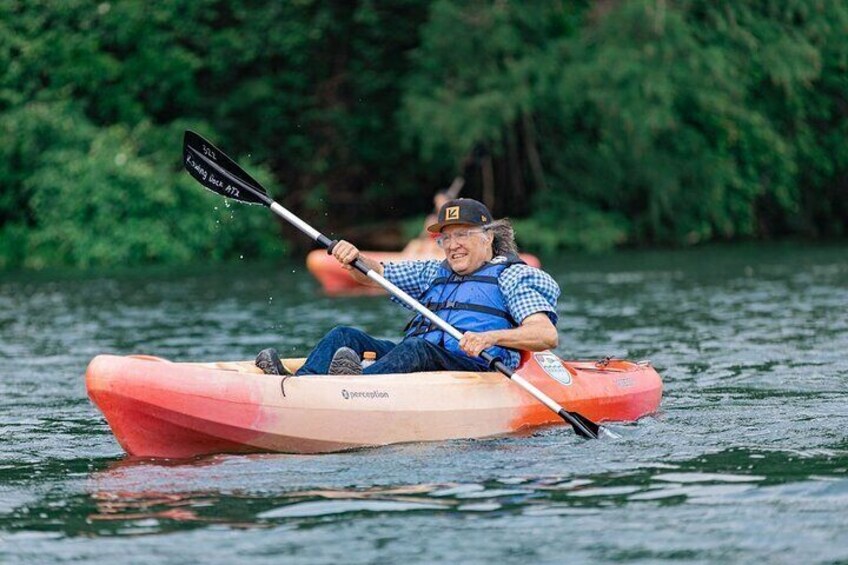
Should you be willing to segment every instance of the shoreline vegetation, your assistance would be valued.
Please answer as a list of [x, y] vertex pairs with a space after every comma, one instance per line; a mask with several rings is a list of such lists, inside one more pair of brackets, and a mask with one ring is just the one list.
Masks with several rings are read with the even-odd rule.
[[285, 206], [329, 233], [343, 234], [364, 247], [395, 247], [416, 232], [435, 192], [460, 173], [467, 180], [462, 195], [484, 200], [497, 216], [513, 217], [522, 248], [543, 254], [566, 250], [603, 252], [618, 248], [670, 248], [726, 242], [801, 240], [838, 241], [848, 233], [848, 5], [838, 0], [787, 0], [783, 2], [676, 0], [523, 3], [482, 1], [300, 2], [198, 0], [163, 3], [14, 0], [0, 5], [0, 226], [0, 270], [170, 265], [268, 259], [302, 252], [308, 243], [263, 212], [230, 204], [199, 190], [180, 167], [182, 131], [193, 128], [223, 146]]
[[[656, 269], [665, 270], [664, 262], [668, 260], [686, 260], [697, 256], [704, 265], [704, 272], [709, 273], [716, 261], [726, 265], [733, 264], [740, 274], [747, 276], [765, 266], [769, 268], [782, 264], [784, 254], [802, 250], [811, 260], [845, 246], [848, 242], [845, 238], [808, 240], [793, 238], [764, 241], [750, 240], [729, 242], [725, 241], [708, 242], [692, 246], [670, 246], [618, 247], [602, 252], [594, 252], [578, 249], [566, 249], [538, 256], [544, 265], [570, 265], [585, 270], [594, 268], [599, 274], [611, 270], [652, 271]], [[216, 262], [195, 259], [178, 264], [157, 262], [141, 264], [103, 265], [82, 269], [72, 265], [50, 266], [38, 269], [13, 268], [0, 270], [0, 284], [19, 282], [52, 282], [107, 279], [128, 280], [139, 278], [164, 281], [176, 278], [225, 279], [245, 270], [261, 273], [283, 272], [298, 275], [308, 273], [298, 249], [288, 254], [280, 253], [273, 257], [237, 257]]]

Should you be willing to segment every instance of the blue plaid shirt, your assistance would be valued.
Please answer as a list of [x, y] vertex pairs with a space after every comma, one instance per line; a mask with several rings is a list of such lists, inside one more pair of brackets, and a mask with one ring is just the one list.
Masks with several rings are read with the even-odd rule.
[[[505, 269], [499, 277], [499, 286], [510, 314], [520, 325], [526, 317], [538, 312], [543, 312], [547, 315], [555, 326], [558, 319], [556, 311], [557, 300], [560, 294], [560, 288], [551, 276], [539, 269], [522, 264], [516, 264]], [[437, 274], [442, 262], [434, 260], [402, 261], [385, 263], [383, 276], [417, 300], [431, 285]], [[504, 360], [505, 364], [513, 369], [517, 367], [520, 360], [520, 353], [510, 352], [510, 358]], [[393, 296], [391, 299], [409, 308], [408, 306]]]

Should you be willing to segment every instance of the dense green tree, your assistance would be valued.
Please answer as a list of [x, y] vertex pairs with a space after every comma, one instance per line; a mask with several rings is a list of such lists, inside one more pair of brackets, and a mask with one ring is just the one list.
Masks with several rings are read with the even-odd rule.
[[[274, 223], [251, 212], [232, 211], [231, 237], [208, 238], [211, 227], [223, 231], [210, 211], [210, 201], [184, 178], [179, 162], [181, 127], [196, 127], [214, 139], [226, 140], [227, 151], [274, 168], [276, 180], [268, 186], [286, 204], [320, 219], [330, 202], [361, 210], [389, 208], [407, 193], [419, 191], [409, 153], [399, 152], [392, 111], [401, 90], [397, 77], [408, 64], [400, 53], [416, 43], [416, 29], [426, 14], [423, 2], [395, 2], [390, 5], [329, 3], [307, 0], [292, 3], [209, 0], [177, 0], [161, 3], [68, 1], [60, 3], [37, 1], [0, 3], [0, 67], [9, 69], [0, 78], [0, 121], [7, 144], [0, 148], [0, 170], [5, 182], [0, 204], [0, 266], [39, 266], [63, 263], [80, 265], [270, 255], [280, 252]], [[73, 209], [63, 217], [39, 209], [49, 192]], [[109, 214], [122, 190], [132, 195], [134, 207], [121, 215]], [[112, 143], [126, 146], [118, 166]]]
[[277, 199], [328, 231], [426, 212], [431, 193], [468, 163], [466, 195], [486, 199], [499, 215], [518, 216], [522, 243], [539, 248], [574, 247], [599, 250], [634, 244], [689, 244], [718, 239], [847, 235], [848, 211], [848, 4], [835, 0], [669, 0], [513, 2], [502, 0], [357, 0], [352, 2], [237, 0], [102, 1], [0, 0], [0, 268], [174, 262], [274, 256], [281, 252], [280, 225], [253, 209], [230, 208], [192, 183], [180, 169], [181, 131], [191, 127], [209, 136], [259, 175]]
[[[845, 152], [842, 134], [848, 121], [844, 99], [848, 5], [834, 1], [754, 2], [641, 1], [596, 3], [588, 9], [563, 2], [530, 7], [505, 2], [435, 3], [415, 57], [416, 65], [404, 103], [411, 134], [425, 159], [441, 149], [460, 153], [481, 140], [495, 150], [507, 172], [498, 178], [499, 187], [516, 186], [515, 176], [526, 180], [535, 196], [533, 214], [522, 226], [526, 241], [544, 247], [572, 246], [601, 249], [620, 243], [693, 243], [713, 239], [794, 233], [843, 234], [845, 229]], [[515, 147], [525, 148], [522, 156], [514, 157]]]
[[793, 174], [789, 181], [778, 186], [768, 174], [761, 179], [763, 191], [755, 210], [761, 235], [800, 233], [811, 235], [845, 235], [848, 218], [848, 146], [844, 143], [848, 127], [848, 5], [837, 0], [790, 0], [783, 2], [709, 2], [700, 0], [684, 4], [699, 40], [710, 45], [726, 45], [746, 87], [746, 104], [763, 115], [782, 139], [786, 150], [785, 159], [791, 162]]
[[[19, 202], [9, 206], [0, 234], [0, 265], [36, 268], [54, 265], [86, 266], [195, 261], [201, 258], [219, 259], [236, 256], [269, 256], [284, 249], [284, 244], [276, 238], [265, 217], [232, 209], [218, 197], [198, 190], [192, 181], [179, 172], [179, 157], [183, 124], [175, 123], [169, 128], [155, 128], [145, 121], [132, 128], [122, 125], [97, 128], [72, 108], [62, 104], [32, 103], [19, 111], [0, 117], [0, 130], [8, 133], [10, 142], [0, 149], [0, 163], [16, 164], [4, 177], [17, 180]], [[260, 168], [259, 177], [266, 182], [270, 176]]]

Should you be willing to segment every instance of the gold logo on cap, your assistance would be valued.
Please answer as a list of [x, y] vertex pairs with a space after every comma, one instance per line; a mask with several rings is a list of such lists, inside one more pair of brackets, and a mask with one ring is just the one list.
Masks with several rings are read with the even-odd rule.
[[456, 220], [460, 218], [460, 206], [454, 206], [446, 208], [445, 220]]

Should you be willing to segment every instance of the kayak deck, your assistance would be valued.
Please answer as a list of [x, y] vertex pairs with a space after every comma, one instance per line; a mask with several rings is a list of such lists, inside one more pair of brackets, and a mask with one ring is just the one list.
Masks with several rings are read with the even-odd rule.
[[[499, 373], [441, 372], [390, 375], [285, 377], [263, 374], [250, 362], [214, 363], [175, 363], [152, 357], [99, 355], [90, 362], [85, 376], [89, 397], [103, 413], [120, 445], [132, 456], [186, 458], [204, 454], [258, 452], [323, 453], [396, 443], [496, 436], [563, 420]], [[520, 374], [567, 409], [595, 421], [634, 421], [659, 409], [662, 391], [661, 378], [650, 365], [614, 360], [603, 365], [591, 362], [560, 362], [551, 353], [524, 354]], [[289, 369], [296, 369], [304, 360], [283, 360]], [[551, 366], [553, 358], [562, 368]]]

